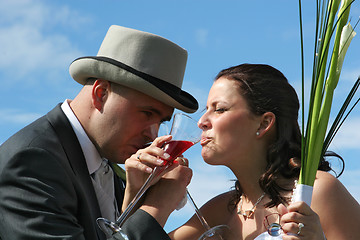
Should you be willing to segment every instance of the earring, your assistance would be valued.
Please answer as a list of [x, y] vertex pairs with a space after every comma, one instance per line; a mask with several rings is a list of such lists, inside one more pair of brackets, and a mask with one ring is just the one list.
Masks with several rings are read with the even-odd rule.
[[257, 130], [256, 135], [257, 136], [261, 135], [260, 134]]

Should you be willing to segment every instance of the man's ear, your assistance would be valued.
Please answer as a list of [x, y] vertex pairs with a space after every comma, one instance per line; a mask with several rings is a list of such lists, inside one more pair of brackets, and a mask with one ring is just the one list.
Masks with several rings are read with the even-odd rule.
[[257, 131], [256, 135], [259, 137], [263, 136], [265, 134], [271, 130], [275, 124], [276, 117], [274, 113], [270, 112], [265, 112], [261, 117], [260, 121], [260, 125]]
[[95, 108], [102, 113], [104, 104], [105, 103], [109, 93], [110, 86], [110, 82], [105, 80], [99, 79], [97, 79], [94, 83], [92, 89], [92, 103]]

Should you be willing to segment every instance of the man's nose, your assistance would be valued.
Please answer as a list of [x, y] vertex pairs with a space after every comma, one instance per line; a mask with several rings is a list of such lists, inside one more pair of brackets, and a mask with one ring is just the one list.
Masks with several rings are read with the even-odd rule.
[[159, 128], [159, 124], [157, 123], [150, 125], [146, 130], [146, 132], [145, 130], [147, 137], [151, 140], [149, 141], [153, 141], [158, 135]]

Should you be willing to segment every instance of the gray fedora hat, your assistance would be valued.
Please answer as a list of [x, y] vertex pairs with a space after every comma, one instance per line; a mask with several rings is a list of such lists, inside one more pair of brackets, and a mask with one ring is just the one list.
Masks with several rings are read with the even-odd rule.
[[81, 84], [85, 84], [88, 78], [98, 78], [110, 81], [137, 90], [154, 98], [170, 106], [189, 113], [195, 112], [198, 108], [198, 102], [193, 96], [181, 89], [187, 60], [187, 51], [169, 40], [153, 34], [119, 26], [113, 25], [109, 29], [96, 56], [81, 57], [73, 61], [69, 67], [69, 71], [72, 78]]

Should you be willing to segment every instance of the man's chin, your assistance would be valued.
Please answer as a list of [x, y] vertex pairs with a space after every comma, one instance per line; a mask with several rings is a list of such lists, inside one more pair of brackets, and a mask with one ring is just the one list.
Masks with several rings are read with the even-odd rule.
[[130, 158], [132, 154], [128, 153], [119, 153], [118, 155], [110, 160], [111, 162], [119, 164], [124, 164], [127, 159]]

